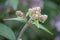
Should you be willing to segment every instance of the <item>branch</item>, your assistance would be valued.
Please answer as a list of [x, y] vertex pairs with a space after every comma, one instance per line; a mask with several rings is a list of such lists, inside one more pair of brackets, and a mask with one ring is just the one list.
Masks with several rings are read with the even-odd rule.
[[18, 40], [23, 40], [21, 38], [23, 34], [27, 28], [29, 24], [29, 21], [30, 23], [31, 19], [29, 19], [22, 29], [17, 39]]

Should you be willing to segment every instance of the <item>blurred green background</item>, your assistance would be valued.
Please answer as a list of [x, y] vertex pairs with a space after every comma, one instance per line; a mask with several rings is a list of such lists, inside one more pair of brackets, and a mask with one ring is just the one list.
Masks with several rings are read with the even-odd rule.
[[[48, 16], [48, 18], [46, 22], [44, 23], [40, 23], [54, 34], [53, 36], [49, 34], [43, 30], [39, 29], [36, 27], [32, 25], [29, 27], [27, 29], [24, 33], [23, 36], [23, 40], [60, 40], [60, 0], [10, 0], [12, 1], [8, 0], [0, 0], [0, 23], [1, 23], [7, 26], [12, 29], [16, 37], [17, 38], [20, 31], [23, 27], [25, 23], [20, 22], [16, 21], [5, 21], [2, 19], [9, 18], [15, 18], [16, 16], [15, 12], [17, 11], [15, 10], [20, 10], [25, 13], [27, 12], [29, 8], [36, 7], [38, 6], [41, 7], [41, 13], [43, 14], [47, 14]], [[9, 40], [7, 38], [1, 35], [0, 36], [0, 40]], [[1, 32], [0, 31], [0, 33], [1, 33]]]

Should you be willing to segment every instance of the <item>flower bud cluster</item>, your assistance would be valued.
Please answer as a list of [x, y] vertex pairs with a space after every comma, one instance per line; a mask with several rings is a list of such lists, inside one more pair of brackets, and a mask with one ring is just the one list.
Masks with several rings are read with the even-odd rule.
[[[43, 15], [42, 16], [40, 7], [33, 7], [35, 8], [30, 8], [28, 11], [30, 19], [31, 17], [33, 21], [34, 20], [36, 19], [43, 23], [47, 20], [48, 16], [47, 15]], [[16, 11], [16, 15], [20, 17], [25, 17], [23, 12], [19, 11]]]
[[30, 8], [28, 12], [29, 12], [29, 16], [33, 19], [39, 19], [37, 18], [41, 15], [40, 11], [41, 13], [40, 7], [33, 7], [35, 8]]
[[24, 13], [20, 11], [16, 11], [16, 15], [20, 17], [23, 17], [24, 15]]
[[43, 15], [42, 16], [40, 7], [33, 7], [35, 8], [30, 8], [28, 12], [29, 12], [29, 16], [33, 19], [32, 20], [36, 19], [43, 23], [47, 20], [48, 16], [47, 15]]

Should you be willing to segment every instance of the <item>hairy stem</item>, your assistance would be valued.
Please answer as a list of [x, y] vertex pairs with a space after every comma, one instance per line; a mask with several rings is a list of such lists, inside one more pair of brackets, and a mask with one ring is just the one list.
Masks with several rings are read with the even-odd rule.
[[21, 38], [23, 34], [27, 28], [29, 24], [29, 21], [32, 19], [29, 19], [22, 29], [19, 35], [17, 40], [23, 40]]

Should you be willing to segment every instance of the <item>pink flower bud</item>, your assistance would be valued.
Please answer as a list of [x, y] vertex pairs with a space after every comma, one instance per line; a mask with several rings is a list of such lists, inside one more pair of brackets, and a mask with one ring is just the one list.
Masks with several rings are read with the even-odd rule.
[[16, 15], [21, 17], [24, 16], [23, 12], [19, 11], [16, 11]]
[[39, 17], [39, 21], [43, 23], [47, 20], [48, 16], [46, 15], [42, 15]]

